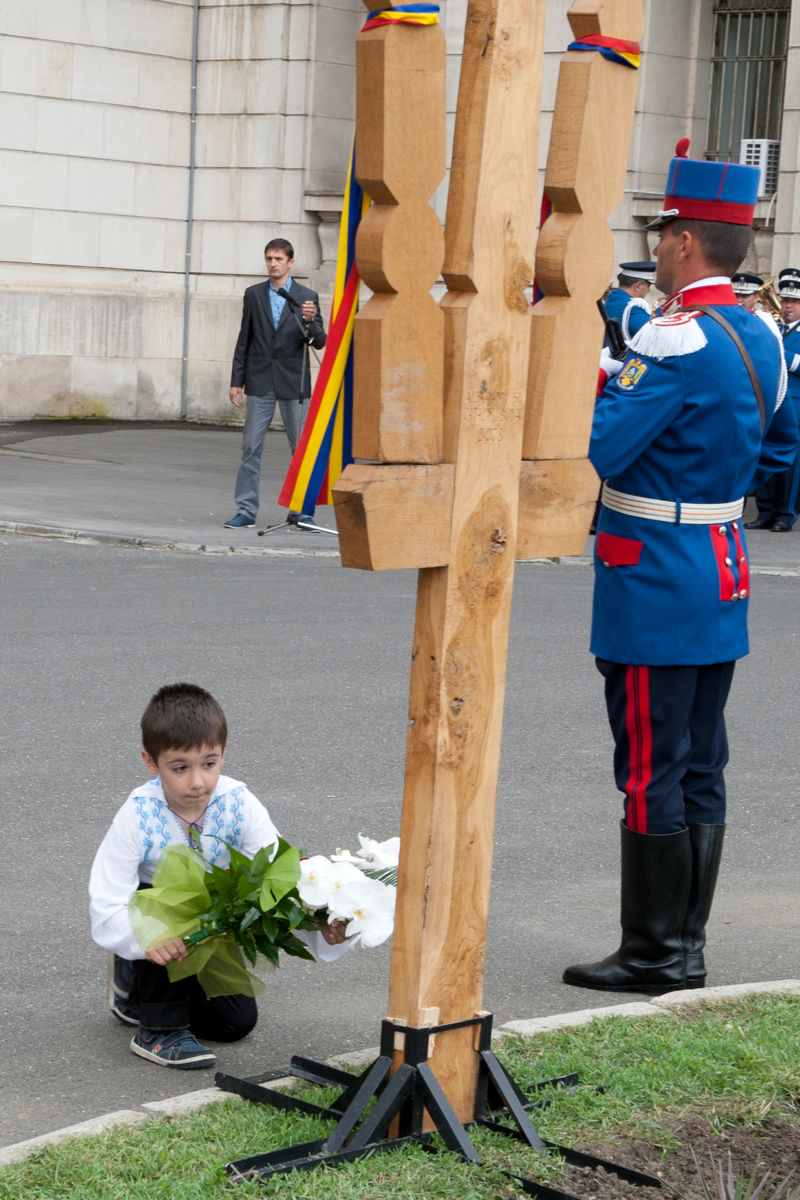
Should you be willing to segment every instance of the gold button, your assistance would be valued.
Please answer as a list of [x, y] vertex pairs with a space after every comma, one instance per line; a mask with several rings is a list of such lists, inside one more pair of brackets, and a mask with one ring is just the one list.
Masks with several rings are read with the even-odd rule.
[[733, 565], [733, 561], [730, 557], [726, 557], [724, 561], [726, 566], [730, 566], [729, 567]]
[[727, 531], [727, 529], [725, 525], [720, 525], [718, 531], [720, 535], [726, 535]]
[[742, 589], [740, 593], [740, 598], [745, 599], [743, 598], [747, 598], [748, 594], [748, 593], [747, 589]]
[[731, 597], [731, 600], [734, 601], [739, 599], [739, 594], [738, 592], [734, 592]]

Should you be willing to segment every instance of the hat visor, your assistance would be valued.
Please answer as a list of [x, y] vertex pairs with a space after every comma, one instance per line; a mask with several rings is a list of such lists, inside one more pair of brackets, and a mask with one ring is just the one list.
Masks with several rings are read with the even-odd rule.
[[675, 209], [671, 209], [662, 212], [652, 221], [645, 226], [646, 230], [656, 230], [663, 227], [680, 216], [679, 210]]

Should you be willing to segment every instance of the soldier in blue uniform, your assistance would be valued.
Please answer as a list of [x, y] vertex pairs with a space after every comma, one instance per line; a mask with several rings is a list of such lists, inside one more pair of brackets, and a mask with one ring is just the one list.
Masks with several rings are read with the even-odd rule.
[[656, 993], [705, 984], [705, 930], [716, 882], [725, 829], [724, 769], [729, 755], [723, 714], [737, 659], [748, 653], [747, 615], [750, 593], [748, 551], [741, 521], [745, 494], [761, 479], [793, 462], [797, 443], [796, 421], [784, 400], [787, 373], [777, 328], [738, 305], [729, 280], [749, 250], [759, 171], [744, 165], [688, 160], [685, 140], [671, 163], [657, 253], [656, 286], [667, 295], [663, 314], [642, 327], [622, 365], [602, 353], [607, 380], [597, 399], [589, 455], [604, 484], [595, 550], [595, 581], [591, 648], [604, 679], [608, 714], [615, 743], [614, 767], [617, 786], [625, 796], [621, 862], [621, 945], [602, 961], [568, 967], [562, 978], [571, 985], [612, 991]]
[[[779, 273], [778, 290], [781, 302], [783, 320], [781, 332], [788, 375], [788, 392], [786, 404], [791, 407], [800, 430], [800, 269], [788, 268]], [[795, 524], [800, 486], [800, 452], [788, 470], [767, 480], [756, 493], [758, 517], [747, 525], [747, 529], [768, 529], [774, 532], [789, 532]]]
[[757, 311], [758, 303], [758, 295], [764, 284], [764, 279], [752, 273], [742, 272], [733, 275], [731, 279], [732, 287], [738, 303], [751, 312]]
[[632, 339], [651, 318], [651, 311], [645, 299], [655, 279], [655, 263], [649, 261], [621, 262], [616, 287], [611, 288], [603, 299], [603, 304], [607, 319], [616, 322], [627, 345]]

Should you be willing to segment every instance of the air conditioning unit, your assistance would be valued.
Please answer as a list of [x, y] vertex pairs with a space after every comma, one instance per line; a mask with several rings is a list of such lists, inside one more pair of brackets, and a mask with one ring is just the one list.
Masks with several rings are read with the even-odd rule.
[[761, 175], [759, 190], [759, 197], [770, 197], [777, 192], [778, 184], [780, 153], [780, 141], [769, 139], [742, 139], [740, 145], [740, 163], [759, 168]]

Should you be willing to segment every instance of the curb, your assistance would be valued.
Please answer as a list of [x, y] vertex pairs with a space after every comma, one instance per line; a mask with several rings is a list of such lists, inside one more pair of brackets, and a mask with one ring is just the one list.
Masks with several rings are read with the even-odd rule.
[[339, 558], [338, 549], [287, 547], [240, 547], [162, 540], [131, 535], [111, 534], [52, 526], [5, 521], [0, 521], [0, 533], [60, 540], [83, 545], [106, 545], [184, 553], [202, 553], [206, 555], [251, 557], [306, 558]]
[[[713, 1002], [759, 994], [777, 994], [800, 995], [800, 978], [777, 981], [729, 985], [670, 993], [645, 1002], [639, 1001], [524, 1020], [512, 1020], [498, 1027], [493, 1036], [493, 1043], [509, 1036], [528, 1036], [581, 1026], [598, 1019], [613, 1017], [639, 1018], [648, 1016], [665, 1017], [677, 1009], [696, 1007]], [[0, 1150], [0, 1167], [20, 1162], [41, 1148], [73, 1138], [100, 1134], [118, 1126], [135, 1125], [157, 1117], [175, 1117], [199, 1110], [211, 1104], [239, 1098], [214, 1087], [209, 1087], [162, 1100], [142, 1103], [137, 1109], [120, 1110], [14, 1144]], [[335, 1056], [327, 1060], [328, 1064], [342, 1068], [364, 1068], [378, 1055], [378, 1047], [372, 1047]], [[288, 1076], [269, 1081], [269, 1087], [285, 1091], [293, 1087], [300, 1081]]]

